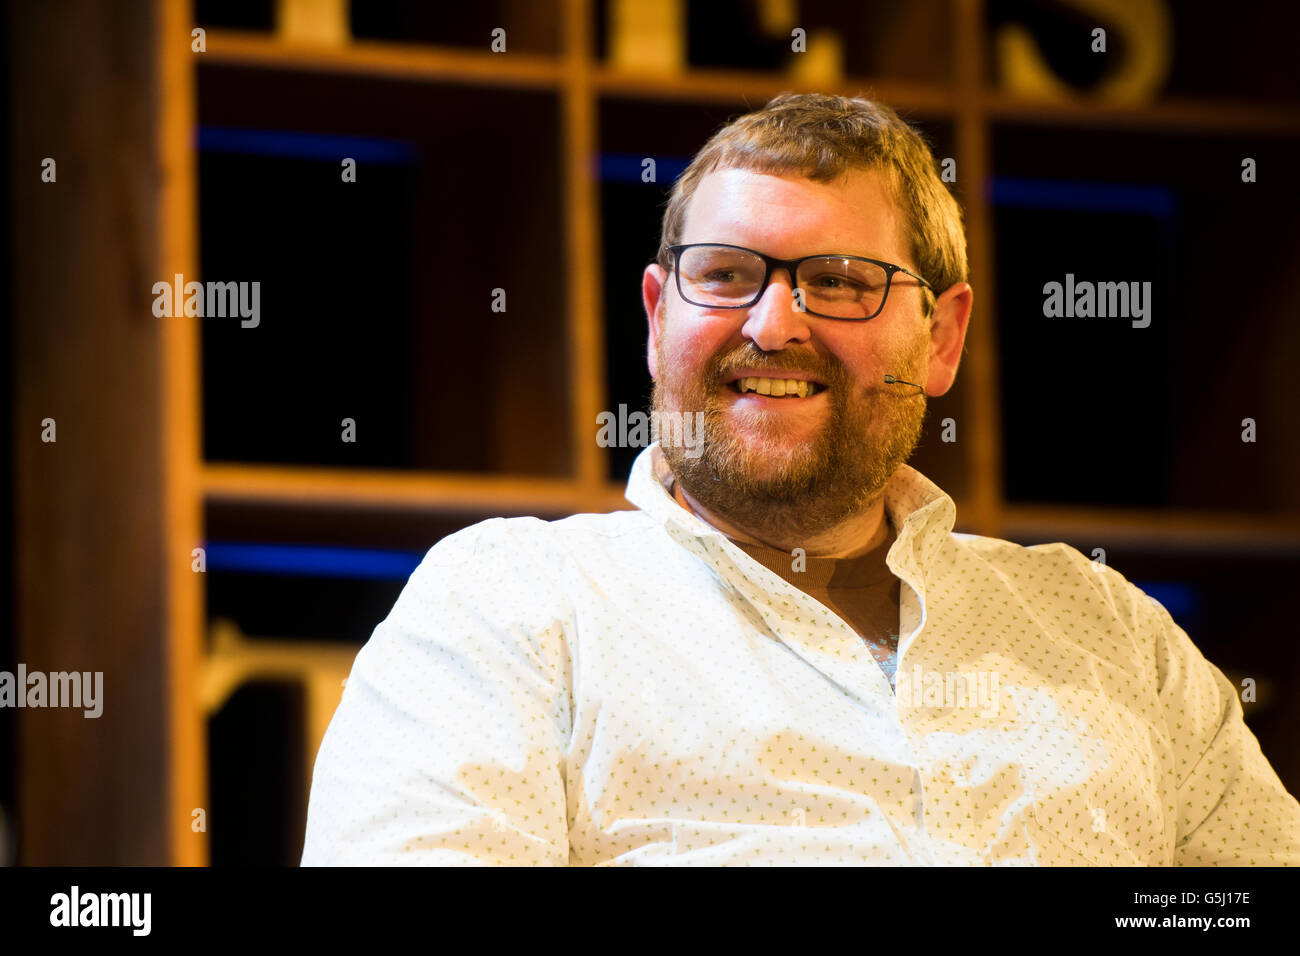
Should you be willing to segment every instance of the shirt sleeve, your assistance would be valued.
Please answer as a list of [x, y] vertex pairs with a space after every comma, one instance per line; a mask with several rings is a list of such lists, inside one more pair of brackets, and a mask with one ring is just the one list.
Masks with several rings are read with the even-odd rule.
[[390, 613], [359, 652], [316, 759], [310, 793], [302, 865], [568, 865], [568, 841], [564, 763], [571, 726], [570, 667], [563, 619], [546, 608], [554, 605], [554, 586], [547, 597], [545, 573], [515, 545], [509, 524], [497, 518], [448, 537], [432, 549], [409, 579]]
[[1173, 748], [1176, 780], [1175, 805], [1177, 835], [1173, 864], [1180, 866], [1300, 866], [1300, 804], [1285, 788], [1261, 750], [1257, 739], [1245, 723], [1238, 690], [1219, 669], [1205, 658], [1159, 602], [1146, 598], [1156, 618], [1156, 660], [1160, 699]]

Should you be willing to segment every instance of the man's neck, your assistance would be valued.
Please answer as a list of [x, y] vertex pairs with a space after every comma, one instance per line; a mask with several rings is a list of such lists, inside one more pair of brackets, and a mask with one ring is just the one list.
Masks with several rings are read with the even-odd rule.
[[868, 553], [881, 545], [892, 532], [886, 517], [882, 495], [864, 512], [822, 534], [797, 541], [778, 540], [734, 526], [710, 512], [684, 490], [674, 478], [672, 493], [677, 504], [734, 540], [750, 544], [759, 544], [785, 551], [800, 547], [810, 557], [837, 558], [852, 558]]

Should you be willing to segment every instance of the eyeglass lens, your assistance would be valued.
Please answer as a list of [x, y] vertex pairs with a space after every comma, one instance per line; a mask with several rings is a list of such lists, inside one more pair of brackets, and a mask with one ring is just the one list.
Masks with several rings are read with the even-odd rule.
[[[804, 305], [809, 311], [838, 318], [864, 318], [874, 315], [881, 307], [888, 283], [888, 272], [877, 264], [832, 256], [808, 259], [800, 265], [794, 284], [803, 291]], [[683, 251], [679, 265], [682, 294], [693, 304], [706, 307], [733, 307], [748, 304], [757, 295], [765, 273], [765, 264], [761, 258], [747, 251], [719, 246], [695, 246]]]

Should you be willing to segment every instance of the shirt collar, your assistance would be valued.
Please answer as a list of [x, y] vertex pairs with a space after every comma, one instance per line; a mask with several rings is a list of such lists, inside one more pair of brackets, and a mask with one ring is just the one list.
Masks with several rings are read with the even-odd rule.
[[[949, 539], [955, 522], [955, 505], [952, 498], [915, 468], [902, 463], [884, 490], [884, 506], [898, 535], [885, 560], [895, 572], [926, 572], [940, 550]], [[625, 495], [628, 501], [662, 524], [669, 535], [683, 544], [729, 541], [724, 534], [678, 504], [669, 493], [674, 477], [657, 441], [653, 442], [639, 454], [632, 468]]]

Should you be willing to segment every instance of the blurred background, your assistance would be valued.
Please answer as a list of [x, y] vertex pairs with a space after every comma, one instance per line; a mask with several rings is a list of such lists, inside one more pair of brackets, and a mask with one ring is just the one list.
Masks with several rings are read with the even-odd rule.
[[[1290, 3], [1217, 5], [1151, 0], [476, 0], [18, 1], [7, 3], [6, 292], [11, 361], [8, 492], [0, 670], [103, 672], [103, 711], [0, 708], [0, 859], [27, 865], [132, 864], [295, 865], [300, 857], [311, 766], [356, 651], [386, 614], [423, 553], [444, 535], [491, 516], [618, 510], [634, 450], [597, 446], [597, 413], [649, 403], [640, 273], [656, 254], [663, 205], [673, 180], [719, 125], [788, 89], [873, 96], [899, 109], [952, 165], [966, 216], [976, 303], [957, 386], [932, 404], [914, 464], [957, 500], [957, 530], [1033, 544], [1063, 540], [1117, 569], [1163, 603], [1206, 655], [1249, 693], [1245, 717], [1288, 789], [1300, 794], [1297, 625], [1289, 607], [1300, 567], [1300, 334], [1293, 289], [1300, 262], [1300, 199], [1293, 173], [1300, 137], [1299, 9]], [[1043, 317], [1043, 284], [1075, 279], [1152, 283], [1152, 323]], [[260, 318], [156, 316], [154, 283], [184, 280], [260, 283]]]

